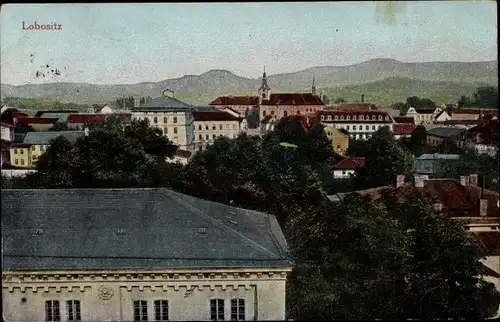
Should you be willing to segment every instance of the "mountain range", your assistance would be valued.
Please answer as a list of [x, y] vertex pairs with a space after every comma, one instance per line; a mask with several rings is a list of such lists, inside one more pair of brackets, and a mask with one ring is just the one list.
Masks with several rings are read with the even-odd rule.
[[[430, 82], [449, 82], [473, 85], [484, 84], [498, 85], [498, 61], [474, 62], [436, 62], [408, 63], [390, 59], [374, 59], [361, 63], [348, 66], [322, 66], [312, 67], [298, 72], [268, 75], [268, 82], [273, 92], [292, 91], [309, 91], [314, 76], [318, 90], [329, 92], [342, 88], [391, 79], [405, 79]], [[221, 95], [255, 94], [261, 82], [260, 78], [249, 78], [238, 76], [227, 70], [211, 70], [200, 75], [187, 75], [180, 78], [167, 79], [157, 82], [147, 82], [135, 84], [116, 84], [102, 85], [83, 83], [63, 83], [29, 84], [17, 86], [6, 84], [1, 84], [1, 94], [2, 98], [8, 97], [53, 99], [83, 103], [105, 102], [112, 102], [118, 97], [131, 95], [156, 97], [161, 94], [162, 90], [169, 88], [192, 104], [207, 104], [207, 97], [214, 98]], [[387, 85], [399, 87], [398, 82], [391, 81], [380, 83]]]

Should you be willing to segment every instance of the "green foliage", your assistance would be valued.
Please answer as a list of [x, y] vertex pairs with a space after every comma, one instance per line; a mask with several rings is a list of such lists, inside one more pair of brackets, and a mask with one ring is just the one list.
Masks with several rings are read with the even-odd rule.
[[482, 86], [477, 88], [477, 91], [473, 93], [473, 100], [468, 96], [462, 96], [458, 101], [458, 107], [467, 107], [490, 108], [498, 108], [498, 87], [492, 86]]
[[127, 97], [117, 98], [115, 101], [115, 105], [117, 108], [130, 109], [134, 108], [135, 103], [134, 98], [133, 96], [131, 96]]
[[431, 100], [427, 98], [420, 98], [416, 96], [411, 96], [413, 97], [408, 97], [406, 100], [406, 107], [424, 108], [435, 109], [436, 107], [436, 103]]
[[135, 121], [125, 126], [115, 117], [110, 117], [105, 121], [94, 123], [89, 128], [89, 135], [79, 139], [74, 145], [62, 137], [58, 137], [38, 160], [37, 165], [37, 173], [28, 175], [27, 179], [38, 182], [40, 186], [49, 188], [68, 187], [88, 188], [93, 187], [138, 187], [159, 186], [164, 184], [161, 180], [162, 176], [158, 170], [160, 165], [165, 165], [165, 159], [173, 156], [177, 148], [167, 138], [162, 136], [158, 129], [149, 127], [148, 121]]
[[346, 102], [344, 98], [340, 97], [339, 97], [335, 99], [334, 103], [337, 104], [341, 103]]
[[322, 100], [325, 105], [329, 105], [330, 104], [330, 100], [328, 96], [326, 95], [322, 95]]
[[246, 118], [248, 123], [248, 127], [253, 129], [259, 127], [260, 121], [259, 109], [257, 108], [253, 108], [249, 110], [247, 115]]
[[37, 98], [28, 98], [8, 97], [4, 99], [5, 104], [10, 107], [17, 108], [21, 110], [30, 110], [34, 111], [45, 110], [71, 110], [86, 111], [90, 108], [90, 104], [84, 104], [72, 102], [64, 102], [53, 99]]
[[366, 188], [382, 186], [391, 184], [396, 176], [400, 174], [406, 174], [411, 168], [413, 157], [411, 153], [400, 145], [395, 139], [393, 134], [386, 126], [376, 131], [370, 139], [366, 143], [365, 154], [365, 166], [356, 170], [355, 183], [357, 188]]

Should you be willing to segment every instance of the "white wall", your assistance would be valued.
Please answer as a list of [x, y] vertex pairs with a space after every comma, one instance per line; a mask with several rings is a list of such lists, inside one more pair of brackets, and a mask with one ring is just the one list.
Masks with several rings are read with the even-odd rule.
[[8, 178], [15, 177], [21, 177], [25, 176], [30, 173], [36, 172], [36, 170], [30, 169], [2, 169], [1, 171], [1, 175]]
[[350, 176], [355, 174], [355, 170], [334, 170], [333, 172], [334, 178], [349, 178]]
[[[243, 276], [235, 276], [229, 273], [225, 276], [218, 274], [209, 278], [200, 278], [196, 275], [188, 277], [182, 275], [175, 279], [168, 278], [164, 275], [158, 273], [153, 280], [148, 273], [143, 275], [142, 279], [134, 280], [130, 276], [109, 274], [104, 278], [100, 275], [89, 275], [77, 280], [68, 280], [65, 273], [61, 273], [57, 279], [48, 273], [31, 278], [31, 273], [24, 275], [24, 280], [20, 282], [17, 276], [9, 276], [4, 272], [4, 279], [2, 285], [3, 316], [5, 321], [45, 321], [45, 300], [60, 300], [61, 321], [67, 321], [66, 312], [66, 300], [77, 300], [81, 301], [81, 321], [133, 321], [133, 300], [144, 300], [148, 302], [148, 320], [154, 320], [154, 300], [169, 300], [169, 319], [180, 321], [192, 320], [205, 321], [210, 320], [210, 299], [225, 299], [225, 320], [230, 320], [231, 306], [231, 299], [245, 299], [245, 320], [285, 320], [285, 290], [286, 274], [276, 273], [272, 274], [260, 273], [253, 273]], [[113, 295], [108, 299], [102, 299], [99, 289], [104, 285], [112, 290]], [[22, 298], [27, 299], [23, 304]]]

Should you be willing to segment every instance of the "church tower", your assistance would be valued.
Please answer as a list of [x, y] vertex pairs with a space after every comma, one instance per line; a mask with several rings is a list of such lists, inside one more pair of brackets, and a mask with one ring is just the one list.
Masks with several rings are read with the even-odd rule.
[[316, 89], [315, 82], [315, 78], [313, 75], [312, 86], [312, 90], [311, 92], [313, 96], [316, 96]]
[[259, 100], [262, 101], [263, 99], [268, 100], [270, 99], [270, 90], [271, 90], [267, 83], [267, 78], [265, 70], [265, 65], [262, 79], [262, 84], [260, 88], [259, 89]]

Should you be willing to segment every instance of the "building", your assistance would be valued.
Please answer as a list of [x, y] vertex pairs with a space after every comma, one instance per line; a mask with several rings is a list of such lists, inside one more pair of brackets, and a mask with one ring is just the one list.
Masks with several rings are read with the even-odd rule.
[[437, 123], [444, 122], [450, 120], [451, 120], [451, 116], [444, 110], [442, 110], [442, 111], [435, 115], [433, 122], [433, 123]]
[[271, 93], [271, 89], [267, 83], [267, 78], [265, 70], [264, 70], [261, 87], [259, 89], [259, 108], [260, 120], [262, 120], [268, 116], [270, 116], [271, 120], [276, 120], [290, 115], [305, 114], [309, 114], [324, 110], [325, 106], [320, 97], [321, 96], [316, 95], [316, 90], [314, 78], [313, 79], [311, 93]]
[[449, 119], [451, 120], [446, 120], [442, 122], [436, 122], [433, 124], [437, 126], [435, 127], [447, 127], [460, 128], [469, 129], [477, 125], [482, 123], [482, 120], [455, 120]]
[[397, 124], [393, 124], [393, 132], [396, 139], [405, 138], [411, 137], [411, 135], [415, 129], [416, 129], [417, 125], [410, 123], [405, 124], [401, 123], [395, 123]]
[[286, 279], [294, 264], [285, 239], [275, 216], [198, 199], [162, 188], [154, 189], [34, 189], [20, 190], [2, 189], [2, 288], [3, 318], [7, 321], [79, 320], [84, 321], [148, 321], [159, 320], [187, 321], [228, 320], [285, 320]]
[[442, 108], [438, 107], [434, 109], [435, 108], [423, 108], [409, 107], [405, 115], [405, 116], [409, 117], [413, 117], [415, 121], [415, 124], [419, 125], [422, 124], [432, 124], [434, 121], [436, 116], [440, 114], [443, 110]]
[[[64, 137], [70, 142], [74, 143], [80, 138], [85, 136], [85, 131], [56, 131], [52, 132], [28, 132], [24, 138], [22, 144], [29, 147], [28, 160], [27, 167], [32, 168], [36, 167], [36, 162], [40, 156], [47, 150], [53, 140], [60, 136]], [[15, 148], [11, 156], [16, 157]], [[25, 158], [27, 154], [23, 154], [23, 158]]]
[[201, 151], [214, 142], [218, 137], [223, 136], [230, 138], [236, 138], [243, 129], [242, 123], [246, 123], [245, 117], [238, 117], [223, 111], [212, 112], [208, 111], [193, 111], [194, 123], [194, 132], [196, 149]]
[[365, 157], [345, 157], [333, 165], [333, 177], [337, 179], [337, 178], [341, 179], [342, 178], [348, 178], [355, 174], [355, 170], [364, 166], [365, 162]]
[[412, 172], [415, 174], [428, 175], [444, 174], [447, 168], [452, 165], [457, 163], [460, 159], [460, 155], [454, 154], [436, 154], [423, 154], [414, 160], [412, 168]]
[[494, 155], [497, 151], [499, 147], [499, 123], [498, 119], [483, 121], [479, 124], [471, 128], [466, 131], [464, 146], [467, 148], [472, 149], [481, 154], [487, 154]]
[[339, 129], [343, 129], [347, 131], [351, 139], [360, 139], [364, 140], [370, 138], [372, 134], [382, 127], [388, 126], [391, 131], [393, 130], [393, 119], [387, 112], [381, 111], [362, 111], [356, 110], [346, 111], [331, 110], [327, 111], [320, 111], [316, 114], [323, 124], [327, 126], [333, 126]]
[[346, 130], [340, 129], [335, 128], [337, 127], [331, 126], [325, 126], [324, 129], [326, 136], [331, 140], [332, 148], [335, 152], [341, 155], [344, 155], [349, 147], [349, 134]]
[[436, 127], [427, 131], [427, 142], [429, 145], [438, 146], [445, 142], [451, 142], [455, 143], [460, 146], [461, 146], [465, 136], [465, 129], [461, 128], [441, 127]]
[[67, 124], [68, 128], [75, 129], [80, 129], [82, 130], [90, 124], [104, 121], [112, 115], [119, 118], [120, 121], [124, 123], [129, 123], [132, 118], [131, 113], [124, 113], [102, 114], [88, 114], [81, 113], [77, 114], [70, 114], [67, 118]]
[[415, 124], [415, 119], [413, 117], [403, 116], [394, 116], [393, 119], [395, 123], [408, 124]]
[[109, 105], [105, 104], [94, 104], [89, 108], [88, 113], [99, 114], [109, 114], [113, 113], [113, 111]]
[[1, 133], [1, 140], [4, 140], [10, 142], [14, 141], [14, 125], [9, 124], [2, 122], [0, 123]]
[[183, 150], [178, 149], [175, 153], [174, 157], [170, 159], [167, 159], [167, 162], [175, 163], [179, 163], [185, 165], [187, 164], [193, 155], [193, 153], [189, 151]]
[[31, 153], [31, 145], [23, 143], [12, 143], [10, 146], [10, 161], [13, 166], [24, 168], [32, 168], [31, 161], [32, 160]]
[[149, 120], [149, 125], [160, 129], [164, 136], [165, 136], [182, 150], [193, 151], [195, 146], [194, 127], [193, 107], [168, 95], [169, 90], [164, 90], [163, 95], [143, 104], [139, 107], [132, 109], [132, 120]]
[[460, 108], [452, 112], [451, 116], [452, 120], [477, 120], [483, 118], [498, 118], [498, 109], [493, 109], [471, 108]]
[[251, 109], [258, 108], [259, 104], [259, 96], [220, 96], [213, 101], [208, 105], [214, 106], [218, 109], [223, 110], [221, 111], [226, 111], [226, 109], [230, 109], [238, 113], [240, 117], [246, 117]]
[[23, 117], [16, 116], [15, 119], [15, 125], [18, 126], [24, 125], [25, 126], [30, 126], [36, 131], [48, 131], [58, 122], [58, 118], [51, 118], [33, 117], [21, 116]]

